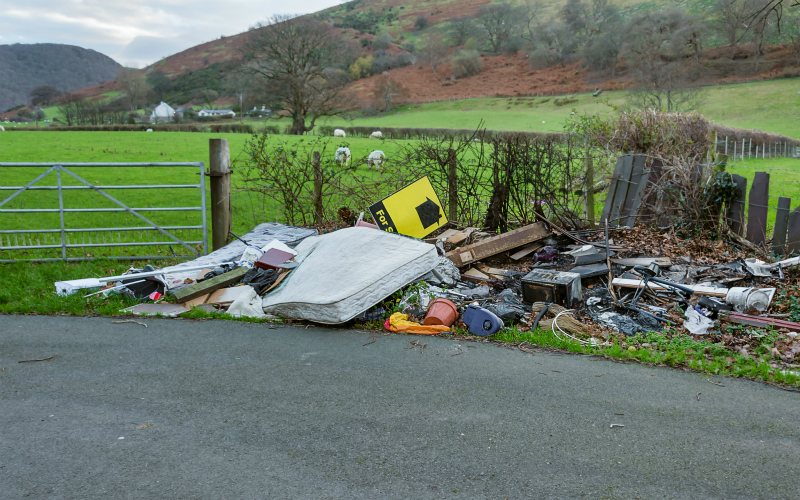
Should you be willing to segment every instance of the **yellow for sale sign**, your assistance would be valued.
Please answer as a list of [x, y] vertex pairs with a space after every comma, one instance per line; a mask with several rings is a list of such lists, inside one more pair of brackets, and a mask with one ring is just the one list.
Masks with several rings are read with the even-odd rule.
[[388, 232], [393, 232], [417, 238], [423, 238], [448, 222], [441, 203], [432, 186], [427, 176], [425, 176], [368, 208], [379, 228]]

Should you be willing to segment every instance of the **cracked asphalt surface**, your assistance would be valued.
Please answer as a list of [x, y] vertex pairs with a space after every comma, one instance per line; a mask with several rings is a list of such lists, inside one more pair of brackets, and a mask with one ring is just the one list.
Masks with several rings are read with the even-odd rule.
[[[0, 498], [66, 499], [269, 499], [587, 498], [596, 499], [649, 498], [800, 499], [800, 394], [745, 380], [713, 378], [672, 369], [615, 363], [588, 357], [539, 352], [533, 355], [497, 347], [420, 336], [384, 335], [355, 330], [314, 327], [277, 327], [240, 322], [140, 319], [147, 327], [113, 318], [0, 316]], [[59, 354], [48, 362], [17, 362]], [[423, 352], [410, 343], [428, 343]]]

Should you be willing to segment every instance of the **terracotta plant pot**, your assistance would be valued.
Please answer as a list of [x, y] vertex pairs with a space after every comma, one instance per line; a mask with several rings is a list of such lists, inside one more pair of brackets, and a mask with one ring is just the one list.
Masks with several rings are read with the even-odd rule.
[[449, 327], [453, 325], [458, 317], [458, 313], [456, 305], [450, 300], [443, 298], [437, 298], [430, 303], [429, 305], [427, 314], [423, 322], [424, 325], [443, 325]]
[[380, 228], [376, 225], [372, 224], [362, 220], [358, 220], [355, 225], [355, 227], [366, 227], [375, 229], [379, 229]]

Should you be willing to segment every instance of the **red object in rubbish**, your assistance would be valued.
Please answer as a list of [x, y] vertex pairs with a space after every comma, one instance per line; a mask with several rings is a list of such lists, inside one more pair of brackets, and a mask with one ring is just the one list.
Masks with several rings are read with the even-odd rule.
[[156, 301], [160, 300], [163, 296], [161, 293], [157, 292], [153, 292], [148, 296], [151, 300]]
[[429, 304], [427, 314], [423, 322], [424, 325], [443, 325], [449, 327], [453, 325], [458, 317], [458, 313], [456, 305], [450, 300], [443, 298], [437, 298]]
[[376, 229], [380, 229], [377, 225], [367, 222], [363, 220], [359, 219], [355, 224], [354, 227], [366, 227]]
[[253, 264], [257, 267], [264, 269], [277, 269], [283, 267], [282, 265], [293, 258], [293, 254], [278, 249], [272, 248], [265, 253]]

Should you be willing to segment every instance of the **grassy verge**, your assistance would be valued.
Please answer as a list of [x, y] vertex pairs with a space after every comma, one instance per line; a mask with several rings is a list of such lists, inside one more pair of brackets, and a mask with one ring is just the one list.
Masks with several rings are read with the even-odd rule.
[[770, 330], [761, 340], [761, 346], [752, 355], [746, 356], [727, 349], [720, 343], [712, 340], [696, 340], [691, 336], [670, 331], [652, 332], [629, 337], [623, 342], [615, 341], [612, 345], [600, 347], [582, 345], [569, 339], [563, 340], [553, 335], [553, 331], [541, 331], [522, 332], [515, 328], [507, 328], [488, 339], [509, 343], [525, 342], [537, 347], [563, 350], [574, 353], [601, 356], [615, 360], [632, 361], [660, 366], [689, 369], [707, 374], [751, 379], [792, 386], [800, 387], [800, 377], [797, 372], [777, 368], [771, 365], [770, 347], [774, 342], [784, 339], [783, 335]]

